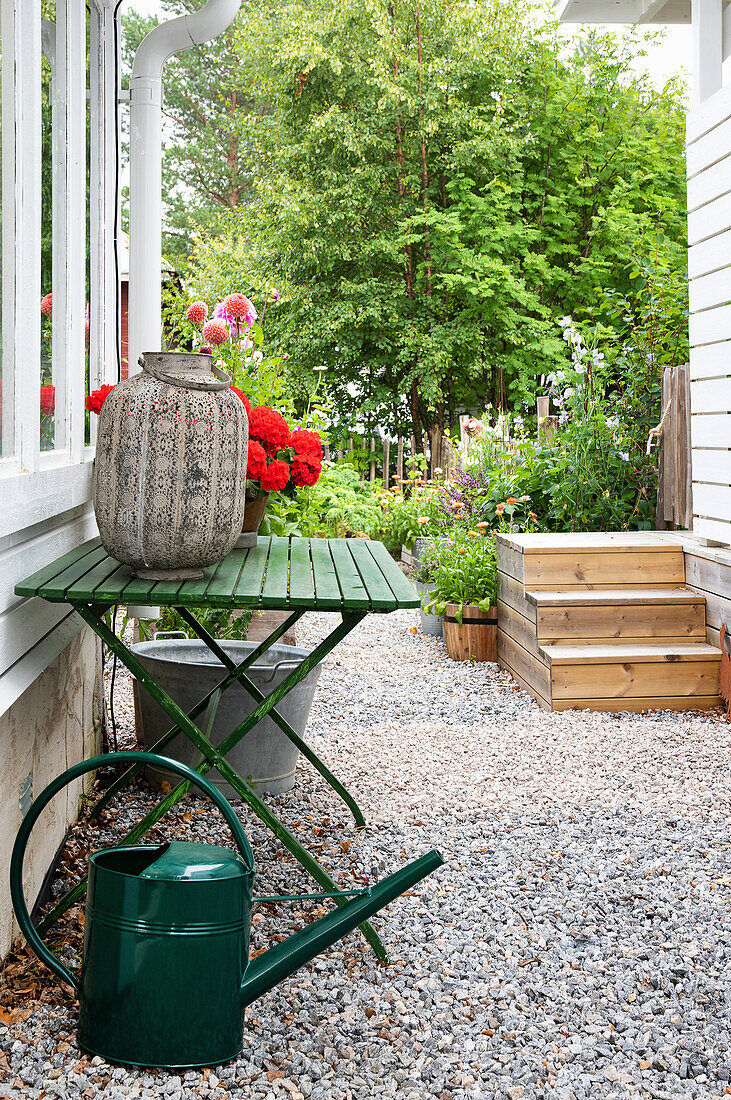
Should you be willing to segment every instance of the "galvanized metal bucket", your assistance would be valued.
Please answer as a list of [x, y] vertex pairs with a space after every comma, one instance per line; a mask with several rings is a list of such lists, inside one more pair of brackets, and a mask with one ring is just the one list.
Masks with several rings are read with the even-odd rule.
[[[212, 691], [224, 676], [225, 668], [201, 641], [167, 635], [164, 639], [140, 643], [131, 647], [132, 651], [157, 682], [186, 713], [205, 695]], [[278, 794], [292, 789], [300, 751], [268, 716], [255, 726], [227, 755], [228, 761], [237, 772], [260, 792]], [[247, 671], [247, 675], [264, 694], [270, 694], [309, 653], [305, 648], [274, 644]], [[221, 695], [210, 736], [216, 746], [255, 709], [256, 703], [241, 685], [235, 684]], [[283, 698], [276, 708], [300, 736], [304, 735], [321, 668], [319, 664]], [[150, 748], [170, 729], [170, 718], [148, 692], [139, 690], [140, 726], [138, 736], [145, 748]], [[194, 767], [199, 759], [196, 748], [185, 735], [181, 734], [166, 747], [166, 755]], [[222, 641], [220, 646], [238, 665], [258, 644], [248, 641]], [[213, 768], [208, 776], [227, 798], [239, 799], [237, 792]], [[150, 782], [159, 785], [163, 780], [172, 781], [173, 776], [162, 768], [148, 767], [146, 773]]]

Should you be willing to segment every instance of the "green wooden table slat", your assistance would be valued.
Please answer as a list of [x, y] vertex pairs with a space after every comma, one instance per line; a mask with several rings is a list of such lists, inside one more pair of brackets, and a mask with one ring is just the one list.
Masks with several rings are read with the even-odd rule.
[[129, 604], [154, 605], [150, 595], [157, 582], [146, 578], [133, 577], [130, 570], [130, 578], [119, 594], [119, 604]]
[[368, 609], [372, 606], [370, 599], [348, 548], [348, 539], [333, 539], [328, 542], [342, 596], [344, 610], [359, 609]]
[[208, 590], [226, 559], [204, 569], [204, 577], [186, 582], [181, 587], [177, 596], [177, 603], [188, 607], [205, 606]]
[[75, 600], [99, 602], [96, 593], [96, 589], [103, 584], [121, 568], [121, 563], [112, 557], [106, 555], [98, 564], [82, 577], [71, 585], [66, 591], [66, 599], [70, 601]]
[[289, 569], [289, 539], [282, 537], [272, 537], [264, 582], [260, 602], [260, 607], [276, 607], [289, 606], [289, 591], [288, 587]]
[[348, 547], [353, 557], [371, 601], [371, 608], [375, 611], [386, 611], [395, 610], [399, 605], [380, 569], [369, 552], [366, 541], [362, 539], [350, 539], [348, 543]]
[[178, 580], [159, 580], [154, 583], [150, 591], [149, 602], [153, 605], [167, 606], [174, 605], [180, 590], [185, 582]]
[[294, 607], [301, 606], [312, 607], [315, 599], [315, 591], [310, 554], [310, 543], [308, 539], [300, 538], [291, 539], [290, 556], [290, 572], [289, 589], [290, 605]]
[[100, 546], [100, 540], [95, 538], [68, 552], [35, 572], [15, 587], [15, 594], [22, 596], [36, 596], [40, 588], [45, 586], [55, 578], [67, 568]]
[[316, 538], [310, 540], [310, 549], [315, 585], [315, 602], [318, 610], [340, 610], [342, 605], [342, 597], [334, 565], [330, 553], [327, 540]]
[[221, 563], [206, 592], [206, 603], [224, 607], [232, 605], [232, 596], [246, 560], [247, 554], [247, 549], [233, 549]]
[[55, 600], [65, 600], [65, 593], [69, 587], [88, 573], [100, 562], [107, 559], [106, 550], [100, 545], [90, 553], [69, 566], [51, 581], [39, 587], [37, 594], [46, 599]]
[[124, 593], [128, 585], [136, 582], [129, 566], [122, 564], [115, 572], [104, 581], [97, 585], [94, 591], [94, 603], [109, 603], [123, 605], [127, 603]]
[[245, 567], [240, 576], [233, 594], [233, 605], [237, 607], [246, 607], [259, 606], [262, 584], [267, 565], [272, 538], [259, 536], [256, 545], [249, 550]]
[[420, 607], [420, 600], [414, 586], [388, 552], [383, 543], [376, 541], [367, 541], [365, 545], [380, 569], [393, 593], [400, 607]]

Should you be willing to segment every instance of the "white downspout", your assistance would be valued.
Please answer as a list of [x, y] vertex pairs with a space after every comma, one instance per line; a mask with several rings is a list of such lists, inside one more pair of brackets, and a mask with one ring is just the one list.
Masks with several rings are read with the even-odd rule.
[[138, 372], [138, 356], [144, 351], [159, 351], [161, 347], [161, 269], [162, 181], [161, 175], [162, 145], [162, 70], [167, 59], [176, 52], [215, 38], [231, 24], [240, 7], [241, 0], [207, 0], [202, 9], [159, 25], [146, 35], [136, 52], [130, 82], [130, 195], [129, 324], [129, 375]]

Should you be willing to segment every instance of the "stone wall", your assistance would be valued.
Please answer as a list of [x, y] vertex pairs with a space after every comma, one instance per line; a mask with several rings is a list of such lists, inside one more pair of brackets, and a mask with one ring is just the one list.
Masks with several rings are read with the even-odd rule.
[[[0, 958], [5, 956], [17, 931], [10, 900], [8, 881], [11, 850], [21, 819], [19, 801], [20, 789], [27, 777], [31, 777], [33, 795], [38, 794], [60, 772], [93, 754], [100, 745], [102, 703], [101, 650], [95, 635], [85, 628], [0, 718], [0, 751], [2, 762], [0, 769]], [[85, 779], [80, 779], [57, 795], [43, 813], [34, 830], [26, 859], [25, 884], [29, 909], [33, 905], [46, 872], [72, 820], [77, 816]]]

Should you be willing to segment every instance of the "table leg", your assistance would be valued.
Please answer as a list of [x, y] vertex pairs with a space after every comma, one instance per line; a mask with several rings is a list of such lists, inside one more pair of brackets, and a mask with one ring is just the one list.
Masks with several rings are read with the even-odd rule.
[[[199, 750], [205, 759], [196, 770], [204, 775], [213, 765], [318, 883], [328, 890], [337, 891], [337, 884], [227, 762], [224, 755], [235, 741], [267, 714], [295, 683], [299, 682], [355, 624], [345, 621], [330, 634], [240, 726], [217, 748], [208, 741], [192, 720], [156, 682], [137, 659], [88, 604], [74, 602], [72, 606], [161, 706]], [[191, 785], [186, 780], [178, 785], [126, 835], [121, 843], [130, 844], [141, 838], [155, 823], [187, 793]], [[39, 932], [45, 931], [85, 892], [86, 876], [68, 893], [57, 904], [38, 926]], [[383, 963], [388, 963], [386, 948], [369, 922], [364, 922], [360, 929]]]
[[[296, 732], [276, 708], [272, 707], [268, 715], [345, 802], [353, 814], [357, 828], [365, 827], [366, 821], [357, 803], [344, 786], [310, 747]], [[187, 609], [181, 607], [176, 610], [223, 665], [232, 671], [236, 669], [235, 663], [210, 634], [193, 616]], [[238, 680], [258, 705], [267, 698], [250, 678], [242, 674]], [[252, 727], [243, 731], [239, 728], [240, 734], [237, 741], [246, 736]], [[353, 626], [361, 621], [362, 616], [357, 616]]]
[[[305, 611], [299, 610], [294, 612], [265, 639], [227, 676], [210, 692], [202, 698], [188, 714], [192, 720], [205, 711], [215, 692], [223, 692], [235, 683], [247, 668], [251, 667], [282, 635], [302, 617]], [[137, 775], [144, 769], [144, 765], [134, 765], [113, 782], [91, 809], [90, 818], [98, 817], [112, 799]], [[176, 724], [151, 746], [150, 751], [159, 753], [181, 732], [180, 727]]]

